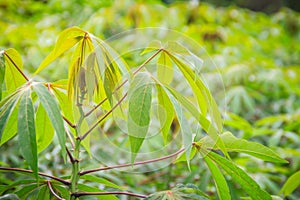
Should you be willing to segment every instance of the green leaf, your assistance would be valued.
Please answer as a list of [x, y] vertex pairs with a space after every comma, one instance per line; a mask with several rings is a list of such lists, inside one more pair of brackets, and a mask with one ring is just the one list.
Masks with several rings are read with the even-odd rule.
[[[93, 187], [83, 184], [78, 184], [78, 188], [83, 191], [86, 192], [106, 192], [95, 187]], [[118, 198], [116, 196], [112, 195], [101, 195], [100, 198], [102, 200], [118, 200]]]
[[[1, 103], [5, 104], [0, 108], [0, 136], [1, 146], [4, 142], [3, 141], [3, 135], [6, 131], [7, 130], [6, 125], [10, 125], [8, 127], [10, 128], [13, 121], [12, 121], [8, 119], [12, 116], [14, 116], [15, 119], [16, 114], [13, 112], [16, 105], [18, 101], [19, 97], [19, 95], [13, 95], [9, 96], [1, 102]], [[8, 137], [12, 134], [14, 133], [10, 131], [10, 135]], [[14, 115], [11, 114], [14, 113]]]
[[266, 191], [262, 190], [258, 184], [246, 173], [240, 168], [237, 166], [231, 161], [213, 152], [206, 153], [203, 149], [203, 153], [216, 163], [225, 171], [231, 176], [234, 181], [238, 183], [242, 187], [244, 191], [248, 193], [248, 195], [254, 199], [259, 200], [270, 200], [272, 199], [270, 195]]
[[36, 115], [36, 125], [37, 141], [38, 153], [42, 151], [48, 146], [49, 146], [53, 139], [54, 135], [54, 130], [51, 122], [43, 106], [40, 105], [38, 108]]
[[162, 87], [158, 84], [157, 83], [157, 87], [158, 105], [159, 103], [160, 107], [158, 107], [158, 114], [161, 126], [162, 127], [161, 130], [165, 145], [166, 144], [167, 144], [168, 139], [171, 125], [174, 118], [175, 113], [174, 112], [174, 108], [172, 103], [169, 98], [167, 94]]
[[81, 40], [83, 39], [86, 32], [81, 29], [77, 27], [72, 27], [67, 29], [66, 29], [62, 32], [60, 34], [56, 42], [56, 45], [54, 49], [42, 62], [36, 71], [35, 74], [39, 73], [42, 70], [66, 51], [71, 48]]
[[183, 110], [182, 108], [177, 101], [172, 95], [169, 95], [169, 97], [175, 109], [175, 112], [180, 125], [182, 138], [183, 142], [183, 145], [185, 149], [186, 155], [186, 160], [189, 168], [189, 165], [191, 150], [193, 139], [192, 131], [191, 130], [188, 121], [183, 112]]
[[63, 119], [58, 105], [55, 98], [51, 95], [44, 85], [36, 83], [38, 84], [32, 84], [33, 89], [36, 93], [39, 99], [50, 119], [58, 137], [61, 148], [63, 158], [66, 159], [66, 151], [65, 147], [66, 141], [66, 133], [64, 127]]
[[47, 185], [42, 185], [44, 186], [41, 186], [38, 192], [37, 199], [38, 200], [48, 200], [52, 199], [50, 197], [50, 191]]
[[155, 41], [151, 41], [148, 45], [143, 51], [140, 55], [143, 55], [149, 52], [150, 52], [160, 49], [162, 46], [161, 42], [157, 40], [153, 40]]
[[[179, 155], [176, 159], [174, 163], [183, 162], [183, 161], [187, 161], [187, 158], [185, 153], [183, 153]], [[197, 149], [193, 146], [192, 146], [189, 160], [192, 160], [195, 156], [197, 152]]]
[[0, 200], [19, 200], [19, 197], [15, 194], [7, 194], [2, 196], [1, 195]]
[[135, 157], [141, 146], [143, 142], [148, 131], [150, 120], [150, 116], [152, 96], [152, 86], [148, 74], [141, 73], [136, 75], [132, 82], [128, 92], [129, 97], [128, 120], [128, 130], [131, 147], [132, 157], [132, 162], [134, 162]]
[[[221, 135], [221, 139], [222, 139], [228, 152], [239, 152], [248, 154], [254, 156], [263, 160], [266, 161], [277, 163], [288, 163], [287, 161], [279, 157], [278, 154], [269, 148], [259, 143], [247, 141], [248, 140], [236, 138], [233, 134], [229, 132], [226, 132]], [[214, 145], [214, 144], [210, 137], [204, 137], [197, 143], [201, 146], [205, 148], [211, 148], [216, 150], [219, 148]]]
[[3, 54], [5, 52], [4, 51], [0, 52], [0, 102], [2, 98], [2, 92], [3, 86], [5, 75], [5, 62]]
[[211, 172], [213, 177], [213, 179], [215, 183], [219, 199], [222, 200], [230, 200], [231, 198], [229, 189], [226, 181], [223, 175], [220, 170], [211, 160], [211, 159], [204, 155], [203, 158]]
[[300, 184], [300, 169], [299, 171], [290, 176], [283, 186], [279, 193], [283, 193], [285, 197], [286, 196], [287, 196], [291, 194]]
[[[5, 67], [5, 76], [6, 90], [8, 94], [12, 93], [14, 91], [19, 87], [25, 83], [26, 81], [24, 77], [22, 75], [17, 69], [22, 70], [23, 66], [22, 59], [19, 53], [14, 49], [11, 48], [4, 51]], [[16, 67], [17, 65], [18, 69]]]
[[21, 97], [18, 115], [18, 123], [19, 145], [23, 156], [30, 166], [34, 173], [37, 179], [38, 177], [38, 169], [37, 148], [36, 138], [35, 121], [34, 110], [32, 101], [31, 96], [31, 92], [29, 88], [28, 90], [24, 91], [23, 96]]
[[222, 119], [216, 103], [208, 89], [200, 78], [192, 69], [192, 68], [187, 65], [177, 57], [173, 55], [168, 52], [166, 52], [178, 67], [185, 77], [189, 83], [197, 99], [199, 107], [203, 115], [206, 116], [207, 110], [209, 110], [211, 115], [212, 120], [216, 125], [218, 131], [222, 131]]
[[174, 71], [172, 66], [172, 62], [168, 55], [164, 52], [163, 51], [160, 55], [160, 56], [157, 61], [157, 76], [159, 81], [163, 83], [168, 85], [169, 84], [172, 82], [174, 74]]
[[65, 187], [60, 185], [54, 184], [52, 186], [56, 191], [57, 195], [58, 195], [63, 198], [67, 200], [68, 199], [70, 199], [70, 191]]
[[27, 199], [26, 197], [39, 186], [36, 184], [29, 184], [31, 185], [26, 185], [16, 192], [15, 194], [19, 196], [20, 197], [22, 198], [20, 199]]
[[95, 176], [89, 175], [85, 175], [81, 177], [82, 179], [93, 182], [98, 183], [104, 185], [108, 187], [116, 188], [122, 190], [123, 188], [103, 178], [102, 178]]

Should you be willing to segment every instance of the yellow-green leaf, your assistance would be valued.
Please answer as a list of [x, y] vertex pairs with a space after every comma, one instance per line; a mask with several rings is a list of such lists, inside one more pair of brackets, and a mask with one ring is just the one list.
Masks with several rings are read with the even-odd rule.
[[290, 176], [283, 186], [281, 190], [280, 189], [280, 193], [283, 193], [285, 197], [286, 196], [290, 195], [300, 184], [300, 169], [299, 171]]
[[36, 129], [38, 153], [42, 151], [48, 146], [49, 146], [53, 139], [54, 135], [54, 130], [50, 120], [43, 106], [40, 105], [38, 108], [36, 115]]
[[71, 48], [81, 40], [83, 39], [86, 32], [81, 29], [77, 27], [71, 27], [61, 32], [56, 42], [56, 45], [54, 49], [42, 62], [36, 71], [35, 74], [39, 73], [42, 70], [66, 51]]
[[141, 73], [136, 75], [131, 84], [129, 91], [129, 97], [128, 120], [128, 130], [131, 148], [132, 156], [132, 162], [134, 162], [135, 157], [141, 146], [143, 142], [148, 131], [150, 120], [150, 115], [152, 96], [152, 86], [150, 82], [149, 75]]
[[162, 135], [164, 139], [164, 143], [167, 144], [168, 138], [170, 135], [170, 128], [175, 114], [173, 105], [168, 96], [162, 87], [163, 86], [161, 86], [157, 84], [157, 94], [159, 107], [158, 108], [158, 114], [161, 127], [161, 129]]
[[160, 55], [160, 56], [157, 61], [157, 72], [158, 80], [163, 83], [166, 84], [170, 84], [172, 82], [174, 74], [174, 71], [172, 66], [172, 62], [168, 55], [164, 52], [163, 51]]
[[5, 67], [5, 74], [6, 92], [9, 94], [16, 90], [16, 89], [22, 85], [26, 82], [25, 78], [23, 77], [19, 70], [22, 70], [23, 68], [22, 58], [21, 57], [19, 53], [14, 49], [11, 48], [4, 51]]

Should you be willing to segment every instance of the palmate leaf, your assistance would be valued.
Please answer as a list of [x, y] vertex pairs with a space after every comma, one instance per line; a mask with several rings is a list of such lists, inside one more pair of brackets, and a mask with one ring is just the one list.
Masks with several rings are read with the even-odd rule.
[[138, 73], [132, 81], [131, 85], [128, 92], [129, 97], [128, 120], [128, 129], [129, 137], [131, 148], [132, 155], [131, 160], [133, 163], [136, 156], [136, 154], [140, 149], [143, 142], [148, 131], [150, 120], [150, 115], [152, 96], [152, 86], [149, 75], [144, 73]]
[[61, 32], [56, 42], [56, 45], [54, 49], [42, 62], [36, 71], [35, 74], [39, 73], [42, 70], [66, 51], [73, 47], [76, 44], [81, 40], [83, 39], [86, 32], [77, 27], [71, 27]]
[[258, 200], [272, 200], [272, 199], [271, 195], [266, 192], [267, 191], [262, 190], [258, 184], [245, 172], [231, 161], [213, 152], [207, 152], [206, 150], [202, 150], [202, 153], [205, 155], [210, 159], [221, 167], [224, 171], [231, 176], [234, 181], [239, 184], [248, 195], [252, 198]]
[[66, 141], [66, 133], [64, 128], [63, 119], [58, 105], [55, 98], [51, 95], [44, 85], [39, 83], [37, 83], [32, 85], [33, 90], [35, 91], [41, 103], [49, 117], [56, 133], [58, 137], [61, 148], [63, 158], [66, 159], [66, 151], [65, 147]]
[[31, 97], [31, 93], [30, 89], [26, 89], [28, 90], [24, 91], [20, 101], [18, 116], [18, 125], [19, 145], [23, 156], [28, 163], [36, 177], [37, 179], [38, 177], [38, 169], [37, 148], [36, 135], [34, 110], [32, 101]]
[[[240, 139], [235, 137], [232, 133], [228, 132], [224, 132], [226, 133], [221, 134], [221, 138], [223, 141], [228, 152], [239, 152], [248, 154], [254, 156], [263, 160], [266, 161], [277, 163], [287, 163], [287, 161], [279, 157], [278, 154], [269, 148], [261, 144], [255, 142], [251, 142], [244, 139]], [[197, 143], [203, 148], [207, 148], [217, 150], [219, 149], [209, 137], [204, 137]]]
[[300, 171], [299, 171], [295, 173], [291, 176], [290, 176], [283, 186], [279, 193], [283, 193], [285, 197], [286, 196], [287, 196], [291, 194], [300, 184]]

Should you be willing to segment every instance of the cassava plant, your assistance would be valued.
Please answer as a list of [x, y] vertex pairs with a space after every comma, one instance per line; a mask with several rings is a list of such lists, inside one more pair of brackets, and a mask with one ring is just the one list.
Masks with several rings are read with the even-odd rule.
[[[135, 167], [171, 159], [175, 162], [185, 161], [189, 169], [191, 159], [197, 154], [201, 155], [212, 175], [218, 198], [224, 200], [231, 199], [230, 191], [225, 178], [226, 173], [253, 199], [267, 200], [272, 198], [270, 194], [262, 189], [247, 173], [231, 160], [229, 152], [242, 152], [269, 162], [286, 163], [274, 151], [260, 144], [237, 138], [230, 132], [223, 131], [221, 114], [211, 93], [199, 74], [197, 68], [201, 59], [177, 41], [170, 41], [165, 44], [153, 41], [141, 54], [148, 57], [137, 67], [129, 67], [124, 58], [116, 53], [106, 42], [77, 27], [72, 27], [63, 31], [59, 36], [54, 49], [42, 62], [36, 71], [31, 77], [25, 74], [21, 57], [14, 48], [0, 51], [0, 82], [1, 86], [0, 131], [1, 146], [18, 135], [19, 148], [30, 169], [0, 166], [1, 175], [12, 173], [20, 173], [29, 177], [9, 184], [2, 184], [0, 188], [1, 198], [30, 199], [83, 199], [87, 196], [102, 199], [117, 199], [118, 195], [126, 195], [135, 198], [158, 199], [215, 199], [197, 188], [197, 182], [185, 185], [179, 184], [172, 189], [151, 194], [138, 194], [128, 191], [114, 183], [101, 177], [96, 173], [106, 170]], [[106, 134], [103, 126], [122, 126], [121, 131], [126, 134], [126, 139], [122, 147], [129, 149], [130, 161], [126, 164], [106, 165], [106, 162], [96, 168], [85, 169], [84, 164], [89, 158], [84, 155], [93, 156], [91, 145], [96, 145], [93, 135]], [[70, 173], [57, 176], [39, 171], [39, 156], [51, 143], [55, 143], [54, 132], [60, 147], [60, 155], [66, 167], [70, 166]], [[74, 52], [69, 62], [68, 78], [51, 82], [40, 81], [39, 73], [52, 62], [58, 66], [54, 61], [62, 57], [65, 52], [72, 48]], [[142, 160], [139, 151], [147, 152], [159, 147], [172, 152], [165, 156]], [[192, 95], [188, 97], [174, 86], [173, 82], [186, 82]], [[158, 133], [156, 137], [157, 146], [146, 143], [147, 135], [155, 130], [152, 126], [157, 126]], [[176, 122], [180, 125], [180, 134], [174, 133], [172, 126]], [[90, 181], [105, 186], [105, 190], [89, 185]], [[193, 133], [193, 124], [199, 128], [197, 138]], [[114, 157], [119, 152], [113, 152], [109, 157]], [[111, 148], [108, 143], [106, 148]]]

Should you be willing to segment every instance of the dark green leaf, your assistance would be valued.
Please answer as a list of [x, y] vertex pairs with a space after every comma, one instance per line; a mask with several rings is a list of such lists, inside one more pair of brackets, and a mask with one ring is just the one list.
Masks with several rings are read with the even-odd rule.
[[41, 186], [38, 192], [37, 199], [38, 200], [50, 200], [50, 191], [47, 185], [42, 185], [44, 186]]
[[25, 200], [28, 195], [38, 187], [38, 185], [36, 184], [29, 184], [31, 185], [27, 185], [23, 187], [15, 193], [15, 194], [19, 196], [20, 198]]
[[222, 200], [227, 200], [231, 199], [230, 192], [226, 181], [223, 175], [220, 170], [211, 160], [211, 159], [204, 155], [204, 160], [206, 163], [212, 174], [214, 182], [215, 182], [216, 187], [219, 199]]
[[[287, 163], [287, 161], [279, 157], [276, 152], [265, 146], [256, 142], [251, 142], [244, 139], [240, 139], [235, 137], [232, 133], [228, 132], [224, 132], [226, 133], [221, 134], [221, 138], [223, 141], [228, 152], [240, 152], [248, 154], [256, 157], [266, 161], [272, 162], [283, 163]], [[219, 148], [214, 145], [214, 142], [210, 139], [212, 138], [205, 137], [199, 141], [199, 145], [200, 145], [205, 148], [208, 148], [217, 150]]]
[[28, 90], [24, 91], [23, 96], [21, 97], [18, 115], [18, 123], [19, 145], [23, 156], [29, 164], [35, 175], [38, 179], [38, 169], [37, 150], [36, 135], [34, 110], [32, 101], [31, 96], [31, 92], [29, 88]]
[[98, 183], [109, 187], [116, 188], [122, 190], [122, 187], [119, 186], [103, 178], [102, 178], [95, 176], [89, 175], [85, 175], [81, 177], [83, 179], [89, 181]]
[[248, 195], [254, 199], [259, 200], [270, 200], [272, 199], [270, 195], [266, 191], [262, 190], [258, 184], [245, 172], [231, 161], [213, 152], [204, 152], [207, 156], [217, 164], [232, 177], [234, 181], [240, 185]]
[[36, 93], [45, 110], [49, 117], [55, 130], [58, 137], [61, 148], [62, 154], [64, 158], [65, 160], [66, 158], [66, 151], [65, 147], [66, 139], [66, 133], [64, 127], [63, 119], [58, 105], [55, 98], [51, 95], [44, 85], [40, 84], [33, 84], [33, 89]]

